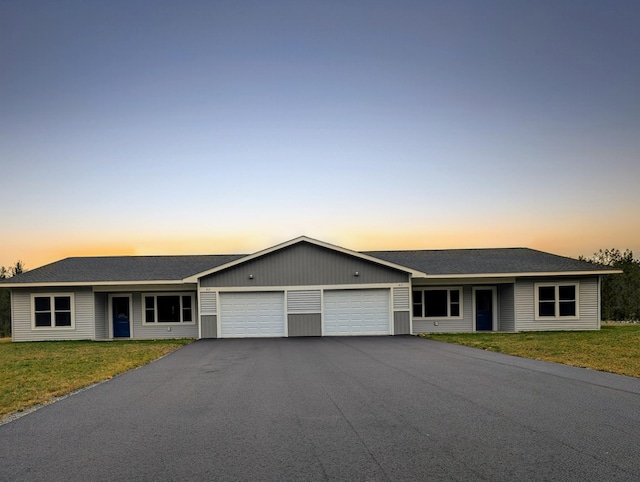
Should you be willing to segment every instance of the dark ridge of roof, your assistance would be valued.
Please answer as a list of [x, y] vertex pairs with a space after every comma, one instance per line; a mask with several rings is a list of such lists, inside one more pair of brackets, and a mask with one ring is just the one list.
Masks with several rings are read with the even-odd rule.
[[477, 249], [415, 250], [403, 251], [369, 251], [363, 253], [383, 260], [425, 272], [430, 275], [462, 275], [485, 274], [570, 272], [581, 271], [612, 270], [611, 267], [594, 264], [583, 261], [526, 248], [479, 248]]
[[5, 281], [11, 283], [29, 283], [102, 282], [111, 282], [180, 280], [190, 276], [216, 267], [246, 256], [244, 255], [183, 255], [181, 256], [126, 256], [104, 257], [70, 257], [26, 272]]

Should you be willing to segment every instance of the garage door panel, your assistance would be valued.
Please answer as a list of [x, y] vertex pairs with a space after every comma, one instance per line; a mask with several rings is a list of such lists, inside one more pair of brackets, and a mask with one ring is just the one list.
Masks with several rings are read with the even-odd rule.
[[285, 335], [284, 292], [255, 292], [253, 293], [220, 293], [221, 337], [229, 338], [238, 337], [280, 337]]
[[328, 290], [324, 292], [324, 335], [379, 335], [390, 334], [389, 297], [389, 289], [364, 289], [362, 290]]

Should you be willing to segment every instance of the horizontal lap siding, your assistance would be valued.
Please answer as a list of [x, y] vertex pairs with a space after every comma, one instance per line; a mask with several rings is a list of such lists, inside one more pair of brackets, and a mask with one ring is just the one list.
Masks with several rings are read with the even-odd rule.
[[287, 292], [287, 311], [290, 313], [321, 313], [321, 290], [296, 290]]
[[[426, 333], [443, 333], [466, 332], [473, 332], [472, 291], [471, 286], [463, 286], [463, 317], [460, 319], [435, 319], [413, 318], [413, 334]], [[436, 320], [438, 322], [438, 326], [433, 325]]]
[[107, 322], [108, 316], [107, 301], [107, 297], [106, 293], [95, 293], [94, 296], [95, 317], [96, 335], [96, 339], [108, 339], [108, 326]]
[[[598, 298], [598, 277], [577, 278], [559, 280], [549, 278], [537, 279], [517, 280], [515, 288], [516, 314], [516, 331], [555, 330], [594, 330], [599, 328]], [[535, 320], [535, 283], [579, 283], [579, 319], [571, 320]]]
[[[45, 288], [32, 290], [18, 289], [12, 289], [12, 337], [14, 341], [74, 340], [87, 339], [95, 339], [94, 303], [93, 294], [90, 288]], [[33, 330], [31, 326], [32, 317], [31, 308], [31, 293], [74, 293], [75, 329], [43, 329]]]
[[[165, 324], [161, 323], [147, 324], [142, 323], [143, 316], [142, 309], [142, 293], [133, 293], [133, 317], [131, 337], [135, 339], [159, 339], [182, 338], [198, 338], [198, 327], [197, 323], [185, 324]], [[193, 315], [194, 320], [198, 319], [198, 310], [197, 303], [195, 303], [196, 311]], [[191, 294], [195, 297], [195, 292], [186, 292], [182, 294]]]
[[498, 330], [501, 331], [511, 332], [515, 331], [514, 291], [514, 285], [510, 284], [503, 285], [499, 285], [498, 289], [499, 309], [499, 325]]
[[201, 278], [200, 287], [225, 287], [307, 286], [384, 283], [409, 283], [408, 273], [391, 268], [353, 256], [304, 242], [265, 255], [222, 271]]

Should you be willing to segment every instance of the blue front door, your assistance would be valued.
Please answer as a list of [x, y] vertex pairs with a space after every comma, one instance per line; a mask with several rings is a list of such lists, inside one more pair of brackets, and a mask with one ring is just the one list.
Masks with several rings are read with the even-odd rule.
[[112, 297], [112, 304], [113, 328], [113, 334], [114, 338], [126, 338], [130, 337], [130, 328], [129, 297]]
[[476, 290], [475, 293], [476, 304], [475, 308], [476, 312], [476, 331], [491, 331], [493, 328], [493, 291], [484, 289], [482, 290]]

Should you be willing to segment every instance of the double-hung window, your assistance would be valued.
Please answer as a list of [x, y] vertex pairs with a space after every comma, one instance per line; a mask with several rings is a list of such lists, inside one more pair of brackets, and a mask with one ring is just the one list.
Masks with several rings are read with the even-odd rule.
[[74, 312], [74, 298], [73, 293], [58, 293], [56, 294], [32, 294], [32, 328], [37, 329], [57, 328], [66, 329], [72, 329], [75, 327]]
[[578, 318], [579, 307], [578, 292], [578, 283], [556, 284], [544, 284], [540, 283], [535, 285], [536, 307], [536, 319], [573, 319]]
[[413, 316], [420, 318], [462, 318], [462, 289], [458, 287], [454, 288], [426, 288], [422, 290], [415, 290], [412, 292], [413, 304]]
[[143, 294], [144, 314], [144, 323], [194, 323], [193, 304], [193, 294], [169, 293], [167, 294]]

